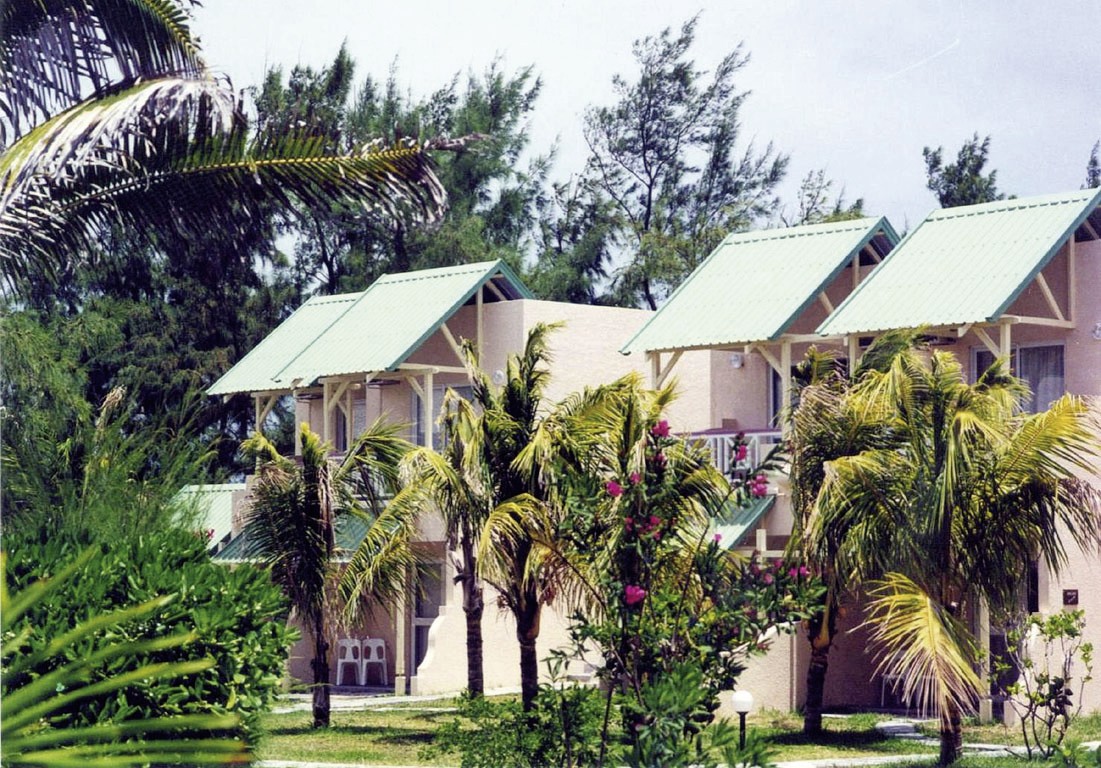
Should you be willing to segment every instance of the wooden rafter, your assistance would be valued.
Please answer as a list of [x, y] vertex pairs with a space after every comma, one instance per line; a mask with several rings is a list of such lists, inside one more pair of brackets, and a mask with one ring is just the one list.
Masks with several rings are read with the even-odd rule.
[[834, 313], [834, 307], [826, 292], [822, 291], [818, 296], [819, 301], [826, 311], [827, 315]]
[[1041, 271], [1036, 274], [1035, 281], [1039, 287], [1051, 311], [1055, 318], [1064, 322], [1066, 318], [1047, 282]]
[[650, 362], [651, 372], [651, 386], [655, 389], [661, 388], [665, 383], [674, 367], [680, 359], [684, 350], [672, 350], [672, 354], [664, 366], [662, 364], [662, 351], [653, 351], [647, 352], [647, 356]]
[[254, 395], [255, 413], [255, 431], [259, 433], [262, 432], [262, 426], [264, 421], [271, 412], [276, 402], [279, 395], [271, 393], [258, 393]]
[[507, 299], [503, 293], [493, 284], [491, 279], [484, 284], [496, 297], [500, 301], [506, 301]]
[[463, 352], [461, 346], [454, 336], [445, 322], [445, 323], [441, 324], [440, 329], [452, 350], [458, 359], [460, 363], [464, 362]]

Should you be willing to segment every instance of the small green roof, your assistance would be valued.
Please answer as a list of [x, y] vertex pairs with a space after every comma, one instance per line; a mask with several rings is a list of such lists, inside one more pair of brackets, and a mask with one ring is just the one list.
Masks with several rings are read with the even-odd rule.
[[[348, 562], [352, 554], [367, 535], [370, 525], [369, 521], [357, 515], [343, 514], [336, 517], [334, 530], [335, 558], [336, 562]], [[250, 562], [254, 560], [256, 555], [254, 541], [250, 535], [249, 526], [246, 526], [242, 532], [212, 557], [216, 561], [231, 563]]]
[[491, 283], [507, 301], [533, 296], [503, 260], [385, 275], [361, 293], [311, 299], [287, 319], [207, 391], [213, 396], [240, 392], [283, 391], [314, 384], [320, 377], [394, 370], [483, 286]]
[[210, 543], [215, 544], [221, 541], [230, 534], [232, 525], [233, 502], [233, 492], [242, 491], [246, 488], [245, 483], [227, 483], [225, 484], [197, 484], [184, 486], [176, 495], [174, 500], [189, 512], [193, 509], [201, 516], [196, 522], [198, 528], [202, 531], [210, 531]]
[[1101, 190], [1091, 189], [1062, 194], [1009, 200], [933, 211], [817, 329], [820, 334], [831, 336], [905, 328], [950, 326], [993, 321], [1002, 315], [1085, 220], [1096, 213], [1101, 201]]
[[774, 504], [776, 499], [775, 495], [769, 494], [759, 498], [753, 498], [745, 505], [731, 501], [725, 503], [719, 516], [712, 521], [712, 531], [722, 537], [719, 542], [724, 549], [735, 548], [742, 545], [744, 540], [748, 534]]
[[885, 217], [730, 234], [680, 286], [660, 309], [620, 351], [624, 353], [718, 347], [775, 340], [786, 331], [861, 249], [871, 242], [881, 257], [897, 243], [899, 238]]

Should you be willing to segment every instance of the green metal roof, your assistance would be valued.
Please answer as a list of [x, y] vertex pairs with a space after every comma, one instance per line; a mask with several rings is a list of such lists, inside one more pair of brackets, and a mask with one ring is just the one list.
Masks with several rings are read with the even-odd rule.
[[729, 549], [741, 546], [748, 534], [774, 504], [776, 499], [775, 495], [770, 494], [759, 498], [753, 498], [745, 505], [732, 501], [725, 502], [720, 516], [714, 519], [711, 527], [713, 531], [721, 536], [720, 544], [724, 548]]
[[364, 292], [328, 296], [317, 296], [310, 299], [277, 327], [208, 389], [208, 395], [223, 395], [288, 388], [275, 381], [280, 372], [295, 355], [309, 346], [338, 318], [363, 296]]
[[1101, 190], [1091, 189], [1056, 195], [1017, 199], [933, 211], [837, 309], [819, 328], [818, 333], [831, 336], [903, 328], [948, 326], [993, 321], [1003, 314], [1080, 225], [1101, 206]]
[[319, 377], [394, 370], [484, 285], [490, 282], [508, 300], [533, 296], [504, 261], [493, 261], [383, 276], [362, 293], [310, 299], [208, 390], [211, 395], [280, 390], [312, 385]]
[[200, 517], [195, 521], [200, 531], [212, 531], [209, 541], [213, 544], [219, 542], [230, 534], [232, 521], [232, 499], [234, 491], [243, 491], [246, 487], [244, 483], [229, 483], [225, 484], [207, 484], [187, 485], [178, 492], [174, 499], [187, 512], [194, 510]]
[[[367, 535], [371, 522], [357, 515], [343, 514], [335, 519], [334, 541], [336, 549], [335, 558], [338, 562], [348, 562], [352, 554]], [[211, 559], [228, 563], [249, 562], [255, 560], [256, 550], [254, 541], [250, 535], [248, 525], [243, 531]]]
[[899, 241], [889, 222], [883, 217], [814, 225], [731, 234], [697, 268], [623, 348], [622, 353], [717, 347], [778, 339], [865, 245], [871, 242], [883, 256]]

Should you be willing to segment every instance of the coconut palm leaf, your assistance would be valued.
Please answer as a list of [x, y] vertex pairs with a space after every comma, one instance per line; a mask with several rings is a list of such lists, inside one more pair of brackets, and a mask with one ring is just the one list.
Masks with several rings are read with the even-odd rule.
[[161, 78], [86, 101], [34, 129], [0, 157], [0, 257], [6, 282], [13, 288], [30, 268], [50, 274], [58, 268], [58, 252], [85, 253], [108, 228], [120, 224], [139, 232], [186, 238], [216, 226], [230, 237], [243, 233], [274, 210], [288, 217], [305, 210], [344, 208], [366, 213], [374, 211], [412, 221], [436, 220], [441, 213], [445, 195], [420, 147], [408, 143], [387, 148], [373, 144], [349, 155], [330, 155], [320, 136], [250, 136], [230, 94], [210, 79]]
[[247, 533], [258, 559], [271, 569], [272, 577], [288, 596], [295, 611], [307, 622], [313, 622], [324, 613], [324, 594], [326, 582], [332, 574], [334, 495], [327, 456], [328, 446], [303, 423], [300, 430], [302, 446], [302, 466], [280, 455], [275, 447], [263, 435], [256, 433], [242, 444], [242, 451], [262, 459], [252, 491], [252, 504], [246, 518]]
[[[119, 225], [152, 238], [185, 238], [216, 228], [230, 240], [277, 216], [293, 216], [307, 209], [341, 209], [402, 217], [414, 222], [436, 220], [443, 210], [444, 192], [423, 149], [409, 142], [389, 147], [370, 145], [344, 155], [329, 155], [321, 138], [304, 135], [270, 135], [252, 133], [244, 109], [229, 86], [206, 71], [190, 29], [184, 0], [12, 0], [0, 9], [0, 241], [0, 276], [5, 288], [19, 293], [26, 274], [56, 275], [66, 259], [83, 259], [106, 230]], [[441, 141], [436, 148], [459, 148], [467, 140]]]
[[79, 102], [94, 92], [101, 92], [114, 83], [153, 78], [167, 73], [195, 77], [204, 71], [196, 40], [191, 36], [189, 14], [180, 3], [159, 0], [10, 0], [0, 7], [0, 145], [6, 145], [13, 136], [21, 135], [27, 127]]
[[414, 446], [399, 435], [403, 425], [387, 422], [381, 417], [357, 437], [334, 476], [335, 487], [341, 496], [341, 514], [361, 519], [368, 524], [367, 533], [353, 553], [340, 579], [338, 587], [348, 621], [357, 620], [360, 606], [393, 605], [408, 596], [407, 577], [419, 562], [412, 544], [417, 532], [417, 521], [424, 508], [414, 491], [402, 496], [401, 463]]
[[901, 681], [901, 698], [914, 701], [923, 712], [941, 713], [954, 708], [959, 712], [974, 703], [981, 694], [982, 682], [974, 669], [977, 658], [974, 641], [965, 623], [908, 577], [899, 573], [890, 573], [870, 587], [865, 624], [878, 648], [876, 673], [890, 675]]

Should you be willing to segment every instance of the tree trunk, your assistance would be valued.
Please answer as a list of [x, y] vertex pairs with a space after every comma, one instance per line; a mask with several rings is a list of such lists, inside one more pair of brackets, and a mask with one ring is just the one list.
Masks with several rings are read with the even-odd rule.
[[956, 703], [950, 703], [940, 717], [940, 751], [939, 764], [943, 766], [949, 765], [956, 761], [962, 755], [962, 722], [960, 708]]
[[812, 649], [806, 679], [806, 700], [804, 710], [804, 735], [817, 736], [822, 733], [822, 714], [825, 684], [832, 641], [836, 633], [836, 624], [837, 608], [827, 596], [827, 603], [822, 612], [808, 623], [807, 634]]
[[484, 610], [483, 590], [477, 583], [473, 574], [469, 574], [463, 580], [464, 610], [466, 621], [466, 632], [468, 679], [467, 689], [471, 695], [480, 697], [484, 695], [483, 642], [481, 622]]
[[315, 620], [313, 629], [315, 650], [311, 666], [313, 673], [313, 728], [327, 728], [330, 724], [330, 688], [329, 684], [330, 668], [328, 655], [329, 647], [326, 636], [324, 619], [320, 617]]
[[532, 708], [539, 689], [538, 670], [538, 660], [536, 644], [539, 632], [540, 615], [541, 607], [537, 600], [532, 600], [525, 609], [517, 613], [517, 636], [520, 648], [521, 693], [523, 710], [529, 712]]
[[808, 736], [819, 736], [822, 731], [822, 716], [825, 681], [828, 668], [828, 659], [830, 648], [828, 643], [818, 647], [812, 639], [811, 648], [811, 654], [806, 679], [806, 700], [804, 710], [804, 720], [803, 733]]

